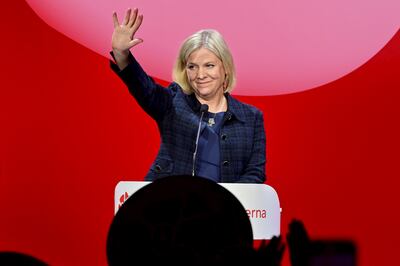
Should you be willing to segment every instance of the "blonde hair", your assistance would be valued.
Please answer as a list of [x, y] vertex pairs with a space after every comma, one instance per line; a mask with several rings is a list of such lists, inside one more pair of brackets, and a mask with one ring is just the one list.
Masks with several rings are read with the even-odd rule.
[[226, 75], [226, 85], [224, 89], [224, 93], [232, 91], [236, 81], [236, 75], [232, 55], [227, 45], [222, 36], [218, 31], [210, 29], [201, 30], [188, 37], [183, 43], [181, 47], [172, 73], [174, 81], [180, 85], [185, 93], [189, 94], [193, 93], [193, 90], [189, 83], [186, 71], [186, 66], [189, 56], [195, 51], [201, 48], [206, 48], [216, 55], [222, 62]]

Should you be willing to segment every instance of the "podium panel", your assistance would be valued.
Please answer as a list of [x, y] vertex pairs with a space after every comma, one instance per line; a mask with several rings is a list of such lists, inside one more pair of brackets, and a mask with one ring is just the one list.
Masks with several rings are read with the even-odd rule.
[[[278, 196], [276, 192], [272, 187], [265, 184], [250, 184], [228, 183], [217, 183], [232, 193], [240, 202], [246, 211], [251, 223], [254, 239], [270, 239], [274, 236], [280, 236], [280, 228], [281, 210]], [[120, 181], [115, 188], [115, 213], [130, 196], [141, 188], [152, 182], [140, 181]]]

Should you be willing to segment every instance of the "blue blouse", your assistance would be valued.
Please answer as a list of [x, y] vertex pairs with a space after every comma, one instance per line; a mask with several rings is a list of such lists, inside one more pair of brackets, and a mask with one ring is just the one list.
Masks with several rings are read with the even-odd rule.
[[[198, 158], [196, 164], [196, 170], [197, 176], [204, 177], [215, 181], [220, 183], [220, 139], [219, 134], [225, 112], [213, 113], [208, 112], [204, 117], [202, 123], [201, 131], [199, 139], [198, 154]], [[214, 123], [210, 123], [213, 119]]]

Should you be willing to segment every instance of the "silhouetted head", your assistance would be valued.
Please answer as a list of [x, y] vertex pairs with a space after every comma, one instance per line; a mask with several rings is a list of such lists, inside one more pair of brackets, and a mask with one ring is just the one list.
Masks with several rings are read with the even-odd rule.
[[20, 253], [18, 252], [12, 252], [8, 251], [6, 252], [0, 252], [0, 265], [3, 266], [47, 266], [47, 264], [40, 260], [29, 255]]
[[232, 193], [213, 181], [203, 178], [188, 176], [174, 176], [159, 179], [142, 188], [132, 195], [121, 207], [112, 221], [107, 240], [107, 254], [109, 265], [115, 266], [122, 265], [153, 265], [159, 263], [174, 263], [171, 265], [207, 265], [207, 263], [223, 263], [235, 257], [242, 259], [252, 252], [253, 239], [251, 225], [245, 209]]

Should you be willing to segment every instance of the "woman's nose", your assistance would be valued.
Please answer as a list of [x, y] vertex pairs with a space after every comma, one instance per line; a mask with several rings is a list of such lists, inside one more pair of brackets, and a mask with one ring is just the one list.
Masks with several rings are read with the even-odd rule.
[[197, 78], [202, 79], [205, 77], [206, 77], [206, 72], [203, 68], [199, 68], [197, 75]]

